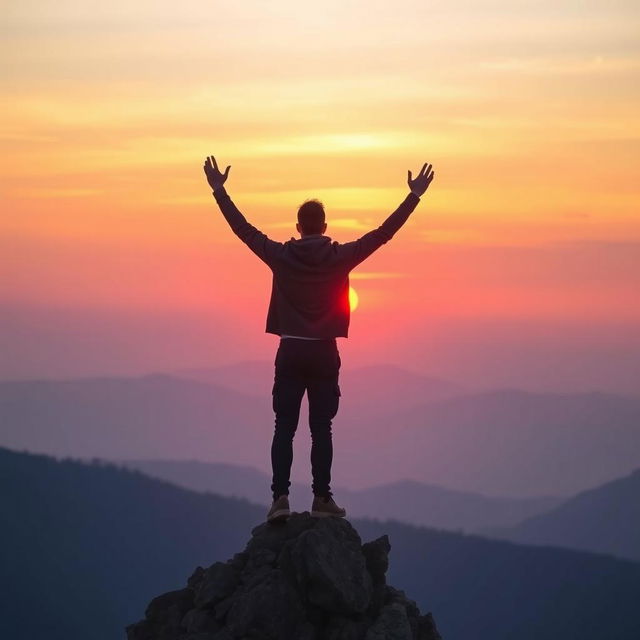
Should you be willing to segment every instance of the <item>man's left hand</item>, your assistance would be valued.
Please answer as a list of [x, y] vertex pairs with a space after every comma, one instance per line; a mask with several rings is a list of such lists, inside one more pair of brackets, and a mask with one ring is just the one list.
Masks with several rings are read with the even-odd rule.
[[222, 174], [219, 170], [214, 156], [210, 156], [205, 160], [204, 171], [210, 186], [214, 191], [223, 185], [229, 174], [230, 164]]

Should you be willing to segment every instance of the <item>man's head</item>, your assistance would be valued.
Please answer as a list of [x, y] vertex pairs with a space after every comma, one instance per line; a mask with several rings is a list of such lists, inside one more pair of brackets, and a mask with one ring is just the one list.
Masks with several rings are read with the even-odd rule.
[[327, 225], [325, 221], [325, 214], [323, 205], [321, 201], [315, 199], [311, 199], [304, 202], [299, 208], [297, 216], [298, 221], [295, 227], [302, 236], [313, 234], [322, 234], [326, 231]]

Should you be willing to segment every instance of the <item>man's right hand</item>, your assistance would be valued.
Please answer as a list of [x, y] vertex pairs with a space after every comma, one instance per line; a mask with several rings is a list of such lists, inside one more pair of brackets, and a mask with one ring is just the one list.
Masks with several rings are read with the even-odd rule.
[[412, 174], [410, 169], [408, 172], [408, 184], [412, 192], [420, 197], [426, 192], [435, 174], [431, 169], [432, 165], [425, 163], [417, 177], [412, 180]]
[[215, 190], [223, 185], [227, 178], [230, 170], [230, 164], [226, 169], [224, 174], [219, 171], [214, 157], [212, 156], [206, 158], [204, 166], [204, 171], [211, 189], [215, 191]]

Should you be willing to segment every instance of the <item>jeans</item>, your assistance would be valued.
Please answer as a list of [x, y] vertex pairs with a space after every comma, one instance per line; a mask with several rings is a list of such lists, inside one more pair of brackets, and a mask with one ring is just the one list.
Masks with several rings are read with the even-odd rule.
[[293, 440], [298, 424], [302, 398], [306, 389], [309, 403], [309, 423], [312, 441], [311, 453], [312, 489], [315, 496], [330, 496], [331, 467], [333, 455], [331, 424], [337, 412], [341, 394], [338, 379], [341, 362], [335, 338], [318, 340], [309, 340], [293, 338], [281, 338], [275, 360], [275, 378], [272, 392], [275, 417], [275, 428], [271, 449], [271, 457], [273, 473], [271, 489], [274, 500], [280, 495], [289, 493], [291, 467], [293, 459]]

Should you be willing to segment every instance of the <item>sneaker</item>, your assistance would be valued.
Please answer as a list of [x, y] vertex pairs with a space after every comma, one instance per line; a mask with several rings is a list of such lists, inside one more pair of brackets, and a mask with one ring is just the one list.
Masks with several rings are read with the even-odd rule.
[[323, 497], [319, 496], [314, 496], [311, 512], [311, 516], [316, 517], [342, 517], [346, 516], [346, 509], [337, 506], [331, 495]]
[[288, 496], [287, 494], [283, 494], [273, 501], [273, 503], [268, 513], [267, 518], [267, 522], [280, 522], [286, 520], [291, 514], [289, 506]]

